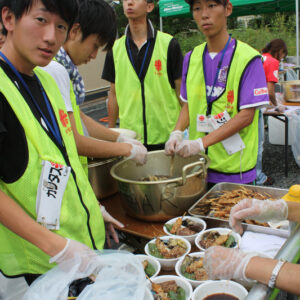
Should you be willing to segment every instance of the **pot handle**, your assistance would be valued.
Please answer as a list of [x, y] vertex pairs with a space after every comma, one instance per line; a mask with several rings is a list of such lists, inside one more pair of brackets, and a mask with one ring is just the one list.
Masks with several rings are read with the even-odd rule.
[[[199, 171], [196, 171], [200, 173], [201, 172], [204, 179], [205, 177], [206, 179], [206, 175], [207, 171], [205, 165], [206, 161], [205, 158], [201, 157], [199, 160], [199, 161], [189, 164], [183, 167], [182, 172], [182, 185], [185, 185], [186, 181], [187, 174], [186, 174], [189, 169], [194, 168], [198, 166], [200, 166], [201, 167]], [[201, 168], [202, 169], [202, 173], [201, 170]]]

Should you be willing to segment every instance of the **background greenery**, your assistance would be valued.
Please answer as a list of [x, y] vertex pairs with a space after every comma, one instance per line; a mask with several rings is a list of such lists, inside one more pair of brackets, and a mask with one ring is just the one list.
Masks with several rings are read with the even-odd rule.
[[[245, 27], [245, 23], [233, 17], [228, 19], [228, 28], [233, 37], [245, 42], [260, 51], [270, 41], [275, 38], [280, 38], [284, 40], [288, 48], [288, 56], [296, 56], [296, 38], [295, 13], [276, 13], [257, 16], [248, 22], [247, 28]], [[163, 31], [175, 36], [178, 40], [184, 54], [205, 40], [203, 35], [199, 31], [195, 23], [191, 18], [169, 17], [167, 18], [163, 18]], [[127, 20], [124, 15], [122, 5], [118, 5], [115, 7], [118, 18], [118, 27], [120, 35], [122, 35], [127, 24]], [[159, 12], [158, 5], [156, 5], [155, 9], [149, 16], [155, 28], [159, 29]]]

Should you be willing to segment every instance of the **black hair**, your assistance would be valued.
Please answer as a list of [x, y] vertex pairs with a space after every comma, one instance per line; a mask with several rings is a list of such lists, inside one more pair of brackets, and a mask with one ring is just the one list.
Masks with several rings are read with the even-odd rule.
[[[227, 5], [229, 1], [227, 0], [212, 0], [214, 1], [218, 4], [220, 4], [224, 6], [225, 8], [226, 6]], [[184, 0], [190, 5], [190, 9], [192, 12], [192, 5], [193, 7], [194, 0]]]
[[[73, 24], [78, 13], [78, 0], [40, 0], [48, 11], [54, 13], [58, 14], [64, 21], [66, 21], [70, 28]], [[35, 3], [39, 0], [0, 0], [0, 22], [1, 20], [1, 12], [4, 7], [8, 7], [15, 16], [17, 20], [19, 19], [30, 10], [34, 3]], [[7, 33], [5, 27], [3, 31], [5, 35]]]
[[105, 46], [104, 50], [106, 51], [111, 49], [113, 45], [117, 35], [117, 28], [116, 17], [115, 13], [113, 9], [108, 3], [103, 0], [80, 0], [79, 9], [79, 14], [74, 23], [79, 23], [81, 28], [82, 34], [82, 40], [86, 39], [89, 35], [93, 34], [97, 34], [99, 37], [99, 41]]
[[278, 60], [280, 60], [280, 51], [283, 50], [283, 54], [285, 54], [285, 57], [288, 53], [288, 50], [286, 45], [284, 41], [281, 39], [274, 39], [266, 45], [265, 48], [262, 49], [262, 53], [269, 53], [275, 58]]

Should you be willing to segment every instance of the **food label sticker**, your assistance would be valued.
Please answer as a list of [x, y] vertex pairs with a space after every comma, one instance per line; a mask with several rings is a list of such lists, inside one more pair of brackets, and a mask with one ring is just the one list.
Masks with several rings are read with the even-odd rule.
[[55, 163], [48, 161], [42, 161], [43, 166], [38, 187], [36, 203], [37, 222], [41, 224], [47, 228], [51, 230], [58, 230], [60, 227], [60, 217], [61, 205], [66, 186], [68, 181], [71, 170], [71, 167]]
[[[228, 155], [231, 155], [245, 148], [245, 145], [238, 132], [230, 137], [226, 139], [221, 142], [226, 151]], [[210, 118], [210, 122], [213, 129], [217, 129], [222, 126], [226, 123], [231, 119], [227, 111], [217, 114]]]
[[198, 114], [197, 117], [197, 121], [196, 119], [197, 125], [197, 132], [209, 132], [213, 131], [213, 127], [212, 129], [209, 119], [210, 118], [205, 115], [202, 115]]

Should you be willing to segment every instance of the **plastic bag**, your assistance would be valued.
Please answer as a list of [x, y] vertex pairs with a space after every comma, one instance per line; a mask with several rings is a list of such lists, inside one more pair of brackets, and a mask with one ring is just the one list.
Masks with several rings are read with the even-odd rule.
[[294, 113], [289, 116], [290, 125], [292, 138], [292, 144], [291, 146], [294, 157], [297, 164], [300, 168], [300, 110], [295, 110]]
[[[80, 262], [78, 257], [67, 262], [63, 268], [57, 266], [43, 275], [34, 282], [24, 296], [23, 300], [67, 300], [68, 296], [69, 286], [76, 279], [89, 277], [95, 268], [97, 268], [96, 275], [96, 279], [94, 283], [86, 286], [77, 298], [77, 300], [94, 300], [98, 299], [105, 300], [137, 300], [146, 299], [145, 296], [147, 284], [147, 280], [141, 263], [138, 258], [129, 252], [121, 251], [114, 251], [108, 250], [100, 253], [90, 260], [88, 273], [82, 273], [79, 269]], [[70, 270], [66, 272], [62, 270]]]

